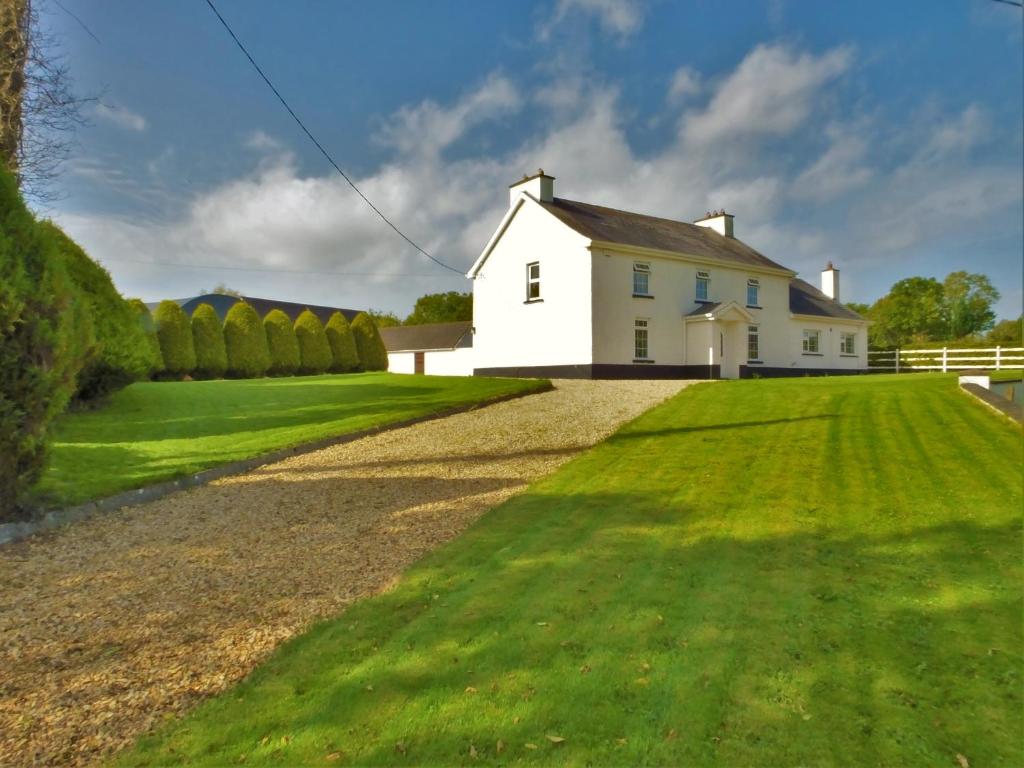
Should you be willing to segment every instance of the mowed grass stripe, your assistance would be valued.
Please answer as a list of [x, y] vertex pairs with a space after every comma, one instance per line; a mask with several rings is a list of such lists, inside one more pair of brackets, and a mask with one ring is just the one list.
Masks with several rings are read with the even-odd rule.
[[530, 762], [564, 764], [955, 764], [958, 753], [974, 764], [1021, 764], [1021, 488], [1021, 431], [960, 395], [951, 376], [725, 382], [688, 389], [484, 517], [458, 540], [421, 561], [391, 592], [360, 604], [286, 646], [244, 683], [145, 741], [124, 757], [125, 764], [322, 764], [449, 764]]

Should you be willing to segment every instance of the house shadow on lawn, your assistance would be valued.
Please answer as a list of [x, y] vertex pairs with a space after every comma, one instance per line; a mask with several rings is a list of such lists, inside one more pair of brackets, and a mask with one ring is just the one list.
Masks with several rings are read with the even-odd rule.
[[335, 757], [343, 764], [461, 764], [477, 759], [496, 762], [627, 764], [945, 764], [964, 754], [974, 764], [1021, 764], [1021, 672], [1020, 522], [936, 521], [923, 525], [886, 521], [868, 533], [835, 526], [824, 512], [816, 530], [750, 532], [725, 522], [713, 530], [699, 511], [630, 494], [580, 494], [570, 497], [531, 492], [499, 508], [454, 543], [415, 566], [398, 586], [285, 645], [241, 686], [201, 707], [194, 716], [143, 743], [150, 751], [126, 755], [126, 764], [191, 760], [202, 763], [309, 763]]

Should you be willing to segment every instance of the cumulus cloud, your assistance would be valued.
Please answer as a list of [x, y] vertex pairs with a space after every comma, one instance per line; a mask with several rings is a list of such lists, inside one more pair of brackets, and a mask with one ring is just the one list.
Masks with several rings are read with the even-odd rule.
[[699, 93], [701, 86], [699, 73], [689, 66], [685, 66], [678, 69], [673, 76], [668, 91], [668, 98], [671, 103], [678, 103], [683, 101], [688, 97]]
[[559, 0], [551, 17], [539, 27], [538, 35], [541, 40], [547, 40], [556, 27], [576, 16], [590, 17], [597, 20], [603, 31], [621, 39], [627, 38], [639, 31], [643, 24], [645, 13], [644, 5], [638, 0]]
[[852, 51], [845, 47], [834, 49], [819, 56], [797, 52], [786, 46], [758, 45], [741, 63], [738, 68], [719, 85], [706, 109], [687, 115], [684, 128], [686, 138], [692, 145], [705, 145], [728, 140], [736, 140], [758, 135], [785, 136], [805, 121], [811, 112], [817, 95], [823, 87], [846, 71], [852, 62]]
[[141, 115], [123, 106], [103, 102], [99, 102], [94, 107], [93, 114], [99, 120], [123, 129], [138, 132], [145, 131], [148, 125], [146, 119]]
[[[772, 258], [796, 269], [817, 271], [827, 257], [854, 266], [887, 257], [1020, 203], [1019, 172], [978, 162], [970, 153], [990, 135], [983, 113], [971, 106], [951, 119], [919, 126], [920, 135], [897, 137], [855, 115], [836, 115], [824, 107], [826, 87], [850, 68], [852, 53], [842, 48], [814, 55], [783, 46], [757, 46], [727, 75], [704, 86], [707, 103], [680, 116], [679, 133], [660, 147], [640, 152], [630, 141], [627, 122], [632, 119], [615, 84], [594, 79], [551, 79], [547, 92], [534, 90], [528, 102], [521, 83], [498, 72], [448, 104], [428, 100], [401, 108], [380, 123], [376, 139], [391, 152], [380, 166], [353, 181], [406, 233], [440, 260], [466, 270], [492, 233], [507, 206], [507, 184], [540, 166], [557, 176], [558, 196], [690, 221], [709, 208], [725, 207], [737, 216], [737, 235]], [[311, 302], [408, 311], [416, 297], [426, 292], [470, 289], [468, 281], [434, 266], [395, 235], [335, 173], [303, 174], [288, 148], [257, 131], [247, 143], [261, 152], [249, 173], [196, 195], [178, 218], [155, 221], [77, 214], [59, 219], [101, 261], [108, 256], [121, 289], [150, 299], [188, 295], [219, 278], [248, 293]], [[445, 154], [478, 125], [516, 115], [528, 104], [551, 117], [498, 151]], [[181, 266], [157, 281], [152, 268], [129, 263], [134, 260], [223, 267], [234, 271], [217, 274]], [[867, 163], [877, 151], [901, 151], [905, 156], [895, 171], [884, 174]], [[783, 145], [783, 152], [757, 152], [766, 134]], [[824, 129], [809, 118], [821, 111], [830, 112]], [[831, 211], [832, 220], [821, 224], [818, 211]], [[778, 155], [805, 160], [778, 163]], [[82, 173], [103, 174], [83, 165]]]

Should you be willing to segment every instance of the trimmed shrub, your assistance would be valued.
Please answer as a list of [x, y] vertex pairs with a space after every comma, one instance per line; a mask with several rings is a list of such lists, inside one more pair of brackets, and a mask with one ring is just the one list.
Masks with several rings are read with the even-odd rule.
[[164, 365], [164, 372], [172, 377], [179, 377], [190, 374], [195, 368], [196, 360], [191, 328], [188, 317], [177, 302], [170, 300], [164, 300], [158, 306], [154, 314], [154, 319]]
[[0, 522], [19, 519], [18, 499], [35, 483], [44, 469], [48, 439], [54, 418], [64, 410], [75, 389], [76, 379], [90, 351], [91, 322], [68, 276], [53, 238], [40, 226], [21, 199], [14, 176], [0, 170]]
[[359, 370], [359, 359], [352, 330], [345, 316], [340, 312], [333, 312], [325, 328], [325, 333], [331, 349], [333, 364], [330, 370], [341, 373]]
[[203, 378], [219, 378], [224, 376], [228, 363], [223, 328], [219, 317], [211, 304], [203, 303], [194, 310], [191, 319], [191, 328], [196, 359], [195, 372]]
[[150, 374], [151, 370], [151, 357], [135, 312], [117, 290], [108, 272], [88, 256], [82, 248], [50, 221], [40, 224], [62, 255], [68, 275], [82, 299], [82, 306], [91, 318], [96, 347], [93, 354], [79, 373], [75, 398], [81, 401], [98, 400]]
[[128, 302], [136, 316], [136, 322], [142, 330], [145, 342], [147, 366], [147, 375], [152, 376], [163, 371], [164, 366], [162, 354], [157, 336], [155, 323], [149, 309], [141, 299], [131, 298]]
[[300, 367], [300, 355], [299, 344], [293, 324], [288, 315], [279, 309], [273, 309], [265, 316], [263, 322], [266, 334], [270, 358], [270, 364], [269, 373], [273, 375], [294, 375]]
[[361, 369], [365, 371], [386, 371], [388, 367], [388, 359], [387, 352], [378, 330], [372, 319], [365, 312], [361, 312], [352, 321], [351, 328], [355, 341]]
[[315, 314], [306, 308], [295, 321], [294, 329], [298, 342], [300, 354], [300, 372], [304, 374], [322, 374], [332, 367], [333, 361], [331, 350], [323, 325]]
[[255, 378], [264, 376], [270, 365], [270, 361], [266, 335], [263, 325], [255, 309], [245, 301], [239, 301], [230, 308], [224, 322], [224, 338], [226, 346], [228, 363], [227, 370], [228, 375], [237, 378]]

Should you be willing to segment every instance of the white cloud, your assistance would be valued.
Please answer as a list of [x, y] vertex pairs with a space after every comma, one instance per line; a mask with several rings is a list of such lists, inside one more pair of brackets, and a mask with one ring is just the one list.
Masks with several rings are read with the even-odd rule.
[[640, 0], [559, 0], [552, 15], [539, 29], [538, 37], [543, 40], [549, 39], [553, 30], [564, 22], [571, 20], [575, 16], [588, 16], [596, 19], [604, 32], [624, 40], [639, 31], [643, 24], [646, 9]]
[[686, 140], [696, 146], [760, 135], [785, 136], [798, 128], [810, 115], [819, 91], [849, 68], [852, 57], [851, 50], [844, 47], [831, 50], [820, 56], [796, 52], [787, 47], [760, 45], [747, 55], [736, 70], [720, 84], [706, 109], [687, 113], [683, 129]]
[[700, 75], [691, 67], [686, 66], [678, 68], [672, 78], [668, 91], [668, 100], [672, 103], [679, 103], [683, 101], [688, 97], [699, 93], [701, 89]]
[[277, 151], [282, 149], [283, 145], [276, 139], [262, 130], [255, 130], [246, 137], [244, 144], [245, 147], [252, 150], [261, 152], [266, 151]]
[[146, 130], [147, 122], [143, 116], [125, 107], [99, 101], [93, 109], [94, 116], [103, 121], [123, 129], [139, 132]]
[[[854, 115], [834, 115], [823, 88], [849, 68], [851, 53], [841, 48], [816, 56], [781, 47], [758, 46], [711, 90], [706, 108], [682, 115], [679, 139], [641, 153], [630, 142], [627, 125], [637, 117], [625, 111], [617, 86], [594, 79], [551, 80], [530, 98], [552, 114], [542, 128], [493, 151], [444, 155], [475, 127], [516, 114], [526, 106], [521, 84], [498, 73], [447, 105], [430, 100], [400, 109], [381, 123], [377, 139], [392, 152], [387, 162], [354, 181], [402, 230], [438, 258], [462, 270], [471, 265], [507, 207], [507, 184], [539, 166], [555, 174], [557, 195], [689, 221], [711, 207], [724, 207], [736, 215], [737, 235], [780, 263], [816, 272], [828, 257], [866, 278], [869, 264], [984, 222], [1021, 201], [1019, 169], [980, 164], [970, 155], [989, 136], [985, 117], [970, 107], [947, 121], [914, 121], [896, 133]], [[123, 291], [150, 299], [187, 295], [220, 280], [251, 294], [358, 308], [370, 306], [407, 313], [418, 295], [441, 290], [468, 290], [471, 284], [429, 263], [391, 231], [333, 171], [312, 176], [301, 173], [292, 154], [266, 134], [255, 132], [247, 143], [261, 151], [249, 174], [197, 194], [180, 217], [159, 221], [80, 215], [59, 217], [72, 235], [109, 266]], [[830, 111], [826, 147], [802, 163], [777, 162], [779, 156], [802, 157], [810, 146], [820, 146], [820, 127], [810, 116]], [[234, 271], [212, 272], [190, 268], [158, 269], [112, 259], [230, 267]], [[893, 172], [867, 166], [868, 158], [904, 152], [904, 162]], [[783, 152], [757, 152], [764, 134], [778, 138]], [[81, 164], [78, 172], [105, 177], [105, 168]], [[237, 270], [247, 268], [315, 272], [311, 275]]]

